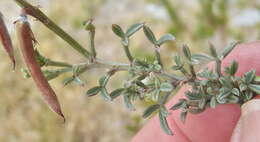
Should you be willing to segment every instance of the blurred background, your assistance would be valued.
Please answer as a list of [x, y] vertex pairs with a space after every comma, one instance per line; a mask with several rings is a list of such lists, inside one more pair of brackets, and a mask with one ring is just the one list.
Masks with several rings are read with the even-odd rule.
[[[117, 23], [125, 29], [131, 25], [138, 22], [146, 22], [153, 30], [157, 37], [167, 33], [173, 34], [178, 39], [174, 42], [166, 45], [161, 49], [163, 60], [170, 68], [172, 56], [180, 49], [177, 48], [184, 44], [188, 44], [193, 52], [207, 52], [208, 41], [211, 41], [219, 50], [224, 47], [230, 42], [238, 40], [245, 42], [255, 41], [260, 39], [260, 0], [79, 0], [75, 1], [67, 0], [27, 0], [35, 5], [39, 5], [44, 12], [83, 45], [87, 47], [88, 42], [87, 32], [83, 30], [82, 21], [93, 17], [96, 28], [96, 46], [99, 58], [111, 61], [123, 62], [127, 62], [119, 40], [111, 31], [111, 24]], [[74, 83], [64, 87], [61, 81], [72, 74], [65, 74], [54, 80], [50, 81], [59, 98], [65, 114], [67, 121], [64, 125], [61, 119], [44, 104], [39, 92], [35, 87], [31, 79], [25, 79], [20, 69], [25, 67], [22, 61], [17, 45], [17, 40], [12, 22], [19, 16], [20, 8], [11, 0], [0, 0], [0, 10], [4, 15], [5, 20], [11, 33], [15, 47], [15, 54], [18, 61], [18, 66], [16, 71], [12, 72], [11, 64], [3, 48], [0, 48], [0, 56], [1, 60], [0, 65], [0, 90], [1, 94], [0, 101], [0, 142], [122, 142], [129, 141], [145, 123], [141, 116], [146, 104], [135, 104], [138, 111], [132, 112], [128, 111], [124, 106], [121, 99], [118, 99], [114, 102], [105, 102], [99, 97], [88, 98], [84, 95], [87, 90], [97, 84], [97, 80], [104, 71], [100, 70], [91, 70], [83, 74], [81, 78], [86, 84], [82, 87]], [[69, 47], [69, 45], [56, 36], [35, 19], [30, 19], [34, 33], [39, 43], [38, 50], [45, 56], [55, 60], [65, 61], [72, 64], [86, 61], [81, 56]], [[142, 58], [153, 58], [152, 46], [146, 39], [141, 30], [131, 40], [131, 51], [135, 57]], [[112, 81], [109, 86], [110, 89], [120, 87], [125, 74], [118, 74]]]

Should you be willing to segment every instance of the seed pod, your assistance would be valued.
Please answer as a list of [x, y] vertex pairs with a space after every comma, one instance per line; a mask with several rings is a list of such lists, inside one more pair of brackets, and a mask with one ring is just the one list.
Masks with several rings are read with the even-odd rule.
[[30, 26], [25, 15], [22, 15], [22, 17], [20, 20], [16, 21], [16, 26], [17, 34], [19, 41], [20, 45], [20, 49], [23, 55], [24, 60], [36, 85], [41, 92], [45, 101], [53, 111], [63, 117], [63, 118], [65, 122], [65, 118], [61, 110], [59, 102], [57, 97], [55, 93], [44, 76], [38, 63], [36, 59], [36, 57], [33, 46], [33, 38], [31, 32]]
[[13, 69], [15, 69], [15, 60], [14, 55], [12, 42], [6, 26], [4, 22], [2, 13], [0, 11], [0, 39], [2, 43], [4, 48], [8, 54], [8, 55], [10, 58], [13, 64]]

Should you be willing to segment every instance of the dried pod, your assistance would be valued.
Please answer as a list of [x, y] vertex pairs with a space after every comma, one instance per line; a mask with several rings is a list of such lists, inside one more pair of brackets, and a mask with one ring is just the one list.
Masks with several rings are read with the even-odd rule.
[[4, 22], [2, 13], [0, 11], [0, 39], [3, 45], [3, 46], [8, 54], [8, 55], [10, 58], [13, 64], [13, 69], [15, 69], [15, 60], [14, 55], [12, 42], [6, 26]]
[[36, 55], [33, 46], [34, 37], [32, 37], [30, 26], [25, 15], [22, 15], [20, 20], [16, 21], [16, 26], [17, 34], [19, 41], [20, 45], [20, 49], [23, 55], [24, 60], [36, 85], [41, 92], [45, 101], [49, 106], [51, 109], [64, 118], [65, 122], [65, 118], [61, 110], [61, 108], [57, 97], [55, 93], [44, 76], [38, 63], [36, 59]]

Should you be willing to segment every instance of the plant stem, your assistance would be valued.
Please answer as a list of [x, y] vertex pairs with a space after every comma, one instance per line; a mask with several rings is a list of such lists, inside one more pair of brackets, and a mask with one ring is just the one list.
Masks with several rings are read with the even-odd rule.
[[133, 58], [131, 54], [128, 46], [124, 46], [124, 50], [128, 59], [131, 63], [133, 62]]
[[163, 65], [161, 60], [160, 51], [160, 47], [159, 46], [155, 46], [155, 55], [158, 62], [161, 66], [163, 69]]
[[50, 66], [63, 67], [71, 67], [73, 66], [69, 64], [64, 62], [55, 61], [49, 60], [51, 59], [47, 59], [47, 61], [45, 65], [46, 66]]
[[74, 49], [84, 56], [89, 59], [91, 55], [90, 52], [85, 49], [74, 39], [67, 33], [56, 24], [50, 19], [38, 8], [32, 5], [25, 0], [14, 0], [17, 4], [21, 6], [26, 14], [28, 14], [34, 17], [41, 22], [48, 28], [55, 33], [65, 41], [72, 46], [73, 50]]
[[[94, 48], [94, 32], [90, 32], [90, 43], [91, 53], [84, 48], [74, 39], [56, 24], [50, 19], [38, 8], [32, 5], [25, 0], [14, 0], [17, 4], [23, 8], [23, 12], [30, 15], [34, 17], [41, 22], [48, 28], [60, 37], [69, 44], [77, 51], [88, 59], [91, 59], [96, 56], [96, 52]], [[129, 70], [131, 66], [128, 64], [109, 62], [100, 59], [96, 59], [92, 62], [78, 64], [80, 67], [78, 75], [84, 73], [87, 69], [92, 68], [105, 68], [114, 69], [120, 71], [125, 71]], [[67, 67], [66, 71], [72, 70], [72, 65], [66, 63], [49, 60], [47, 64], [48, 66]], [[171, 74], [164, 72], [166, 71], [162, 71], [160, 72], [156, 72], [156, 74], [158, 74], [162, 76], [167, 77], [173, 80], [181, 80], [175, 75]], [[130, 53], [128, 46], [124, 46], [124, 49], [127, 56], [131, 63], [133, 60], [133, 58]], [[162, 65], [162, 64], [159, 51], [159, 47], [156, 47], [155, 51], [156, 57], [160, 65]]]
[[222, 63], [220, 59], [216, 59], [216, 64], [215, 62], [216, 68], [215, 66], [216, 70], [217, 74], [218, 72], [219, 77], [223, 76], [222, 75], [221, 70], [221, 63]]
[[190, 64], [189, 66], [192, 77], [194, 80], [196, 77], [196, 73], [193, 65]]
[[92, 54], [95, 59], [97, 54], [97, 52], [96, 54], [95, 45], [95, 41], [94, 43], [95, 35], [95, 30], [91, 30], [90, 32], [89, 30], [89, 45], [91, 50], [91, 54]]

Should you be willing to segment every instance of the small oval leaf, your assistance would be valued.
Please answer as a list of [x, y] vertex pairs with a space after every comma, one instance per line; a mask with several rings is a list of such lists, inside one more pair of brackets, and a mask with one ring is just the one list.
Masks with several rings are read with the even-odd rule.
[[187, 45], [184, 45], [182, 49], [185, 56], [190, 62], [191, 60], [191, 53]]
[[159, 45], [160, 46], [165, 43], [168, 42], [176, 40], [175, 39], [175, 37], [174, 36], [170, 34], [167, 34], [163, 36], [157, 41], [158, 46]]
[[144, 23], [138, 23], [134, 24], [128, 28], [126, 32], [126, 36], [129, 37], [131, 36], [138, 31], [143, 27]]
[[248, 86], [250, 90], [254, 91], [255, 93], [260, 94], [260, 85], [254, 84], [249, 84]]
[[254, 80], [256, 76], [256, 70], [254, 69], [250, 71], [246, 73], [245, 72], [244, 78], [245, 76], [245, 82], [248, 84], [253, 81], [254, 81]]
[[205, 61], [210, 61], [214, 60], [212, 57], [206, 54], [200, 53], [196, 54], [193, 54], [191, 58], [196, 60]]
[[238, 44], [240, 43], [238, 42], [234, 42], [232, 43], [226, 47], [224, 49], [220, 55], [221, 56], [220, 59], [222, 59], [226, 57], [237, 45]]
[[125, 89], [124, 88], [121, 88], [117, 89], [111, 92], [110, 95], [112, 98], [113, 99], [114, 99], [121, 95]]
[[163, 82], [160, 86], [160, 90], [163, 92], [171, 92], [173, 90], [173, 86], [169, 83], [164, 82], [164, 84]]
[[155, 104], [150, 106], [149, 106], [144, 112], [142, 116], [143, 118], [147, 118], [148, 117], [154, 112], [160, 108], [160, 105], [159, 104]]
[[121, 38], [125, 38], [125, 34], [120, 26], [116, 24], [113, 24], [112, 26], [112, 30], [115, 34]]
[[164, 132], [168, 134], [169, 135], [173, 135], [173, 134], [169, 127], [168, 123], [166, 119], [166, 116], [165, 118], [160, 110], [159, 112], [159, 117], [160, 125]]
[[95, 86], [97, 87], [94, 87], [88, 90], [86, 94], [88, 97], [94, 96], [100, 92], [102, 88], [99, 86]]
[[154, 34], [149, 27], [144, 25], [143, 28], [144, 33], [149, 41], [154, 44], [155, 44], [156, 46], [157, 42], [156, 38]]

